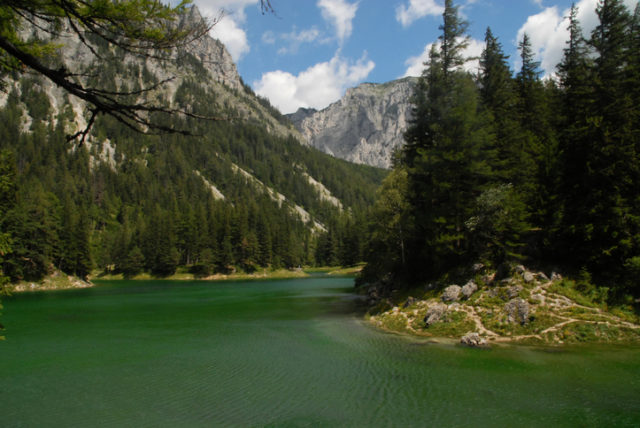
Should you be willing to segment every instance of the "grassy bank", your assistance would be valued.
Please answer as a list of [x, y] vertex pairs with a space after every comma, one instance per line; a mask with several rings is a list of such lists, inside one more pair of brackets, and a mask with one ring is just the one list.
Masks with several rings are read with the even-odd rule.
[[405, 334], [432, 337], [460, 338], [469, 333], [477, 333], [486, 344], [496, 343], [544, 344], [609, 343], [640, 344], [640, 318], [631, 304], [608, 307], [599, 295], [582, 293], [574, 281], [557, 277], [550, 279], [540, 272], [531, 272], [525, 270], [501, 280], [494, 280], [495, 273], [491, 272], [476, 275], [464, 284], [474, 283], [475, 290], [460, 293], [453, 298], [446, 291], [455, 284], [419, 288], [387, 298], [377, 299], [368, 316], [371, 323], [384, 330]]
[[173, 275], [162, 277], [157, 277], [147, 273], [142, 273], [126, 279], [122, 274], [106, 274], [97, 272], [90, 276], [90, 280], [121, 280], [125, 279], [132, 280], [169, 280], [178, 281], [183, 280], [187, 281], [198, 280], [206, 281], [227, 280], [255, 280], [276, 279], [299, 278], [307, 277], [309, 275], [305, 271], [296, 269], [293, 270], [283, 269], [272, 270], [268, 269], [263, 269], [250, 273], [242, 272], [238, 272], [227, 274], [215, 274], [207, 276], [197, 276], [184, 270], [179, 270]]

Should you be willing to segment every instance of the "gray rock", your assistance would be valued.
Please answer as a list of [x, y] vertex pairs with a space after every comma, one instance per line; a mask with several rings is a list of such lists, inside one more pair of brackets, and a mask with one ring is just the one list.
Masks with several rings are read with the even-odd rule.
[[557, 281], [562, 280], [562, 276], [558, 273], [553, 271], [550, 280], [553, 281]]
[[526, 269], [523, 265], [517, 265], [514, 269], [515, 272], [520, 274], [524, 274], [527, 270]]
[[412, 105], [410, 101], [417, 78], [409, 77], [382, 84], [364, 83], [355, 88], [348, 89], [343, 98], [320, 111], [300, 111], [288, 116], [302, 135], [306, 143], [330, 155], [353, 162], [386, 168], [390, 168], [392, 155], [395, 149], [404, 143], [404, 135], [411, 117]]
[[476, 285], [474, 281], [470, 281], [462, 287], [461, 292], [464, 298], [467, 299], [471, 297], [478, 289], [477, 283]]
[[528, 271], [525, 271], [523, 274], [523, 278], [526, 283], [530, 283], [534, 281], [535, 279], [534, 274]]
[[519, 285], [513, 285], [515, 286], [508, 287], [507, 290], [507, 295], [509, 299], [512, 299], [518, 297], [520, 292], [523, 290], [523, 287]]
[[535, 301], [540, 303], [544, 302], [544, 296], [541, 294], [532, 294], [531, 297], [531, 299]]
[[442, 296], [442, 300], [445, 302], [451, 302], [458, 301], [460, 297], [461, 291], [461, 287], [457, 285], [451, 285], [445, 289]]
[[514, 323], [518, 322], [522, 325], [526, 324], [529, 320], [529, 304], [524, 300], [520, 298], [516, 298], [511, 300], [505, 304], [504, 309], [507, 315], [507, 323]]
[[543, 282], [547, 282], [549, 281], [549, 277], [543, 272], [539, 272], [535, 275], [536, 277], [536, 279]]
[[487, 346], [487, 340], [479, 335], [478, 333], [474, 332], [465, 334], [460, 340], [460, 344], [471, 347], [480, 347]]
[[478, 272], [482, 270], [485, 267], [484, 264], [480, 263], [474, 263], [472, 267], [473, 272], [477, 273]]
[[424, 318], [424, 322], [427, 327], [441, 319], [447, 311], [448, 307], [442, 303], [437, 303], [429, 308], [426, 313]]

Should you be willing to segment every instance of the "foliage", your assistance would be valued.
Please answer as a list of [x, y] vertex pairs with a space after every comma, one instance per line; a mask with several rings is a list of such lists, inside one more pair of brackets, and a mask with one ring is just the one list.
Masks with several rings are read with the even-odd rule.
[[388, 204], [389, 195], [399, 196], [404, 230], [410, 231], [405, 242], [406, 262], [381, 263], [378, 251], [390, 257], [391, 244], [397, 241], [397, 231], [386, 226], [394, 222], [374, 210], [369, 220], [376, 230], [366, 249], [367, 261], [377, 268], [365, 268], [362, 278], [372, 282], [388, 276], [404, 279], [394, 285], [409, 287], [435, 279], [480, 260], [492, 264], [517, 260], [539, 264], [552, 264], [572, 272], [583, 272], [574, 285], [560, 288], [586, 294], [588, 301], [623, 300], [626, 293], [640, 296], [640, 139], [640, 5], [631, 13], [621, 0], [601, 0], [596, 10], [600, 22], [587, 39], [582, 32], [575, 5], [568, 18], [569, 39], [555, 79], [540, 80], [540, 70], [527, 35], [518, 43], [522, 68], [513, 74], [497, 39], [488, 28], [477, 77], [462, 71], [459, 44], [464, 44], [466, 24], [457, 15], [457, 9], [450, 0], [445, 3], [440, 47], [434, 44], [413, 96], [413, 115], [400, 159], [392, 174], [407, 174], [407, 192], [380, 192], [376, 206]]
[[[150, 136], [137, 134], [111, 117], [104, 116], [97, 119], [87, 142], [81, 146], [70, 144], [65, 137], [65, 128], [75, 119], [69, 102], [42, 111], [27, 131], [20, 126], [23, 115], [33, 113], [33, 102], [48, 99], [37, 79], [21, 80], [21, 87], [29, 87], [28, 96], [12, 91], [0, 113], [0, 149], [10, 149], [15, 155], [2, 158], [2, 196], [0, 201], [3, 237], [11, 237], [11, 252], [3, 254], [0, 265], [10, 280], [38, 279], [55, 269], [83, 277], [93, 270], [133, 277], [144, 271], [160, 276], [170, 276], [179, 270], [190, 271], [197, 276], [240, 271], [250, 272], [259, 268], [290, 268], [324, 262], [323, 256], [316, 250], [328, 235], [333, 238], [334, 263], [349, 265], [362, 261], [363, 212], [373, 203], [373, 194], [386, 171], [338, 160], [302, 145], [296, 139], [272, 135], [261, 124], [199, 121], [173, 116], [164, 121], [169, 127], [187, 126], [201, 137], [187, 137], [176, 135]], [[206, 90], [207, 81], [198, 75], [178, 86], [175, 96], [180, 104], [195, 99], [193, 106], [206, 114], [219, 114], [214, 96]], [[129, 83], [153, 78], [133, 61], [122, 69], [103, 63], [95, 84], [107, 84], [118, 76]], [[323, 183], [344, 205], [342, 211], [320, 197], [306, 175]], [[305, 209], [327, 232], [307, 224], [297, 212], [294, 204]], [[215, 186], [225, 199], [215, 197], [210, 186]], [[285, 196], [284, 203], [275, 197], [275, 191]], [[238, 168], [255, 178], [247, 178]]]

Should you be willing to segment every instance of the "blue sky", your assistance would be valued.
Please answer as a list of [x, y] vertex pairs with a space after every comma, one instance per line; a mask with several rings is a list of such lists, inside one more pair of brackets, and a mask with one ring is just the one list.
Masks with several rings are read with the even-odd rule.
[[[385, 82], [409, 75], [419, 75], [431, 43], [436, 42], [442, 20], [443, 0], [270, 0], [276, 14], [261, 14], [258, 0], [194, 0], [205, 16], [216, 17], [224, 10], [224, 15], [210, 35], [223, 41], [234, 58], [241, 76], [259, 94], [265, 96], [284, 113], [290, 113], [301, 107], [323, 108], [339, 99], [347, 88], [366, 82]], [[480, 54], [487, 25], [499, 39], [515, 70], [518, 66], [517, 42], [525, 31], [529, 35], [545, 75], [551, 75], [561, 57], [567, 35], [565, 18], [573, 0], [457, 0], [461, 15], [469, 21], [469, 34], [472, 39], [468, 50], [471, 56]], [[597, 0], [574, 0], [580, 10], [579, 18], [587, 35], [597, 24], [595, 11]], [[624, 0], [632, 10], [638, 0]], [[478, 66], [472, 62], [467, 65], [471, 70]]]

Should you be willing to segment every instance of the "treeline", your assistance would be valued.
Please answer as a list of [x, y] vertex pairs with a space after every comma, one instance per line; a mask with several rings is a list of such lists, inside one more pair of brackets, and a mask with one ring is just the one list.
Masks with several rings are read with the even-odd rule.
[[555, 77], [543, 80], [526, 34], [518, 45], [522, 67], [513, 75], [499, 41], [488, 28], [477, 76], [463, 70], [467, 23], [458, 15], [457, 7], [447, 0], [438, 44], [433, 46], [413, 98], [414, 118], [406, 134], [406, 144], [398, 154], [392, 174], [384, 181], [370, 220], [371, 239], [367, 246], [368, 264], [362, 280], [373, 281], [391, 273], [397, 284], [414, 284], [433, 279], [460, 267], [479, 262], [496, 267], [505, 263], [523, 262], [564, 269], [610, 290], [617, 296], [628, 293], [640, 295], [640, 102], [640, 5], [631, 13], [620, 0], [601, 0], [597, 6], [598, 26], [590, 34], [583, 34], [574, 5], [569, 16], [569, 38]]
[[[373, 203], [373, 195], [385, 172], [374, 168], [352, 165], [303, 146], [293, 138], [277, 137], [267, 132], [263, 126], [235, 120], [185, 122], [181, 117], [167, 117], [166, 123], [178, 129], [192, 129], [194, 136], [186, 137], [178, 134], [151, 136], [138, 134], [108, 117], [98, 118], [87, 143], [67, 142], [68, 127], [74, 117], [69, 100], [55, 110], [35, 79], [21, 81], [20, 91], [12, 90], [0, 112], [0, 262], [3, 276], [11, 281], [40, 279], [54, 268], [85, 278], [93, 269], [130, 276], [145, 271], [160, 276], [172, 275], [180, 266], [201, 277], [217, 272], [227, 273], [237, 269], [250, 272], [260, 267], [285, 268], [342, 261], [339, 257], [327, 258], [326, 254], [341, 248], [355, 248], [357, 253], [348, 255], [354, 262], [362, 259], [361, 246], [348, 243], [352, 236], [342, 232], [347, 223]], [[196, 108], [211, 109], [216, 100], [204, 88], [205, 82], [186, 81], [176, 90], [174, 103], [191, 103], [197, 113], [206, 114]], [[114, 75], [129, 77], [131, 82], [153, 81], [153, 76], [140, 66], [118, 71], [104, 66], [99, 78], [114, 80]], [[325, 185], [345, 205], [342, 210], [319, 197], [318, 192], [303, 174], [308, 174]], [[294, 204], [301, 206], [317, 221], [328, 228], [326, 232], [303, 219], [295, 210]], [[277, 201], [265, 186], [284, 194], [287, 201]], [[262, 185], [240, 173], [237, 166], [253, 175]], [[215, 185], [225, 198], [216, 197], [210, 185]], [[326, 238], [336, 239], [327, 250]]]

